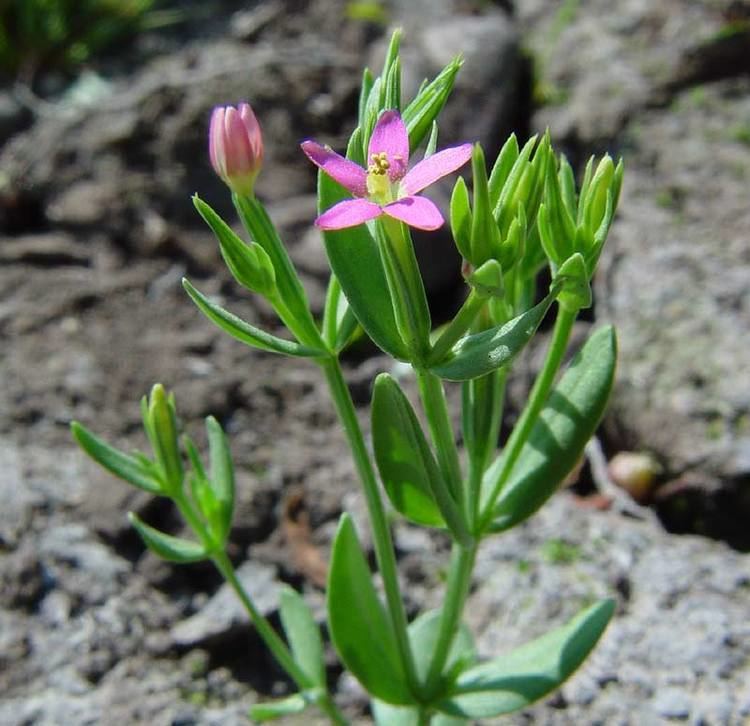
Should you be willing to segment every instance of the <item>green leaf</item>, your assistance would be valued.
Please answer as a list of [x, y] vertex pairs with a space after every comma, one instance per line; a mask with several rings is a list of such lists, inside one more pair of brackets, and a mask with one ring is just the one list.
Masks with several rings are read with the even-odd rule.
[[380, 374], [375, 380], [372, 405], [372, 434], [376, 461], [388, 496], [396, 510], [412, 521], [426, 526], [441, 527], [448, 525], [456, 537], [462, 541], [468, 540], [468, 532], [459, 509], [451, 496], [412, 407], [396, 382], [388, 374]]
[[[395, 706], [373, 699], [372, 706], [375, 724], [379, 726], [413, 726], [419, 722], [419, 713], [417, 708]], [[439, 713], [430, 718], [430, 726], [466, 726], [469, 722], [463, 718], [458, 718]]]
[[263, 722], [276, 719], [284, 716], [298, 714], [303, 712], [309, 703], [302, 694], [294, 694], [285, 698], [275, 701], [255, 704], [250, 707], [249, 715], [251, 719], [257, 722]]
[[210, 300], [196, 289], [187, 279], [183, 279], [183, 287], [196, 305], [207, 318], [233, 337], [251, 347], [284, 355], [302, 357], [318, 357], [327, 355], [325, 351], [308, 347], [292, 341], [288, 341], [268, 333], [242, 320]]
[[[433, 610], [422, 614], [409, 625], [409, 635], [416, 666], [419, 675], [422, 680], [426, 677], [437, 641], [441, 614], [441, 610]], [[451, 647], [444, 670], [449, 676], [448, 684], [452, 685], [453, 679], [459, 670], [468, 668], [476, 662], [476, 651], [471, 634], [466, 625], [462, 623]], [[412, 726], [418, 722], [418, 710], [413, 707], [394, 706], [374, 699], [372, 705], [376, 724], [384, 726]], [[468, 722], [464, 719], [438, 713], [430, 719], [431, 726], [463, 726]]]
[[[535, 424], [507, 483], [503, 488], [494, 509], [492, 531], [503, 531], [518, 524], [536, 512], [555, 491], [580, 459], [585, 445], [594, 432], [603, 414], [613, 383], [616, 364], [616, 339], [613, 327], [605, 326], [594, 333], [575, 357], [560, 381], [551, 393], [546, 405]], [[490, 491], [502, 466], [502, 454], [488, 470], [484, 477], [483, 490]]]
[[471, 246], [472, 217], [467, 186], [463, 177], [459, 177], [455, 184], [450, 201], [450, 220], [452, 236], [461, 255], [465, 259], [470, 259], [472, 255]]
[[208, 558], [208, 552], [203, 544], [166, 534], [146, 524], [135, 513], [131, 512], [128, 515], [129, 520], [141, 537], [148, 548], [163, 559], [178, 563], [186, 563], [197, 562]]
[[234, 499], [235, 487], [233, 463], [227, 439], [218, 421], [213, 417], [209, 416], [206, 420], [206, 427], [208, 438], [210, 462], [210, 483], [218, 505], [218, 510], [212, 522], [216, 529], [221, 541], [225, 541], [231, 527], [234, 508]]
[[416, 150], [424, 138], [429, 132], [433, 122], [437, 118], [453, 88], [457, 74], [463, 63], [461, 57], [457, 56], [441, 70], [439, 74], [406, 106], [402, 113], [402, 118], [408, 131], [410, 152]]
[[440, 709], [450, 715], [472, 719], [491, 718], [525, 708], [560, 686], [582, 663], [598, 641], [614, 613], [615, 605], [614, 600], [608, 599], [597, 603], [580, 613], [565, 625], [507, 654], [488, 662], [468, 669], [458, 677], [452, 698], [440, 704]]
[[458, 381], [473, 379], [509, 364], [530, 340], [555, 298], [555, 294], [550, 293], [547, 297], [534, 307], [506, 323], [479, 333], [467, 336], [458, 341], [446, 358], [430, 367], [431, 371], [444, 379]]
[[407, 705], [413, 702], [388, 614], [379, 599], [373, 584], [371, 574], [349, 515], [345, 513], [341, 518], [333, 546], [327, 591], [328, 624], [333, 642], [342, 661], [370, 694], [389, 703]]
[[501, 193], [509, 174], [519, 155], [519, 149], [516, 135], [513, 133], [505, 143], [498, 156], [491, 172], [488, 184], [490, 201], [494, 208], [497, 204]]
[[152, 467], [148, 467], [145, 462], [134, 457], [127, 455], [111, 446], [91, 432], [81, 424], [75, 421], [71, 425], [71, 432], [76, 441], [89, 457], [116, 476], [143, 490], [152, 494], [161, 495], [165, 493], [161, 483], [155, 475]]
[[[323, 236], [329, 262], [355, 315], [366, 332], [377, 346], [397, 359], [408, 360], [409, 354], [398, 333], [391, 299], [380, 254], [375, 241], [365, 225], [334, 231], [324, 231]], [[321, 171], [318, 176], [319, 208], [321, 212], [349, 196], [345, 190]]]
[[[418, 675], [422, 681], [426, 678], [438, 640], [441, 618], [441, 610], [437, 609], [420, 614], [409, 626], [409, 635]], [[464, 670], [474, 664], [477, 659], [476, 649], [472, 635], [465, 623], [461, 623], [455, 636], [446, 660], [443, 672], [447, 677], [447, 682], [451, 682], [457, 673]]]
[[322, 688], [326, 688], [326, 679], [323, 644], [319, 628], [314, 619], [310, 610], [302, 596], [290, 587], [284, 586], [280, 593], [280, 611], [281, 621], [295, 661], [309, 678], [312, 684]]
[[201, 216], [213, 231], [220, 245], [221, 254], [227, 266], [237, 282], [249, 290], [270, 297], [276, 292], [275, 272], [270, 258], [264, 249], [258, 244], [247, 245], [206, 202], [194, 194], [193, 199], [194, 205]]
[[470, 261], [477, 266], [481, 265], [499, 253], [502, 240], [498, 226], [492, 213], [488, 188], [488, 182], [483, 151], [479, 144], [475, 144], [472, 156], [472, 164], [474, 193], [473, 200], [473, 212], [471, 232], [471, 254]]

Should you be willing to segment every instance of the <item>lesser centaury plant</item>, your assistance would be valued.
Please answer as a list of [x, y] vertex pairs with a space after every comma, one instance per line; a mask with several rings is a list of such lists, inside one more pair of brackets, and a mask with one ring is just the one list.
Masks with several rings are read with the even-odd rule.
[[[377, 724], [459, 724], [520, 710], [556, 688], [587, 658], [614, 612], [611, 599], [595, 603], [568, 622], [524, 646], [490, 660], [481, 660], [462, 618], [478, 548], [484, 540], [520, 524], [536, 512], [572, 470], [601, 418], [613, 381], [616, 354], [614, 330], [603, 326], [593, 333], [562, 375], [558, 375], [577, 312], [591, 304], [590, 282], [616, 209], [623, 170], [608, 157], [588, 164], [579, 189], [568, 161], [554, 154], [547, 134], [520, 145], [512, 135], [488, 171], [480, 145], [464, 144], [437, 151], [438, 115], [452, 88], [461, 61], [453, 61], [404, 106], [400, 90], [399, 34], [394, 34], [380, 77], [364, 72], [357, 125], [344, 156], [313, 141], [302, 142], [302, 150], [318, 168], [319, 226], [332, 271], [322, 321], [315, 320], [292, 262], [253, 186], [264, 154], [258, 123], [249, 105], [215, 109], [210, 128], [210, 158], [217, 173], [225, 181], [250, 241], [243, 241], [202, 199], [194, 197], [195, 207], [217, 237], [224, 260], [239, 283], [271, 304], [291, 336], [278, 337], [239, 319], [184, 280], [186, 293], [209, 319], [240, 342], [270, 353], [307, 358], [323, 372], [353, 455], [369, 514], [372, 537], [385, 603], [380, 598], [350, 515], [343, 513], [333, 544], [327, 587], [328, 630], [341, 661], [370, 695]], [[335, 723], [347, 723], [327, 687], [320, 631], [302, 597], [287, 587], [280, 594], [283, 639], [261, 615], [237, 578], [225, 550], [233, 514], [233, 469], [227, 441], [217, 421], [207, 418], [209, 464], [205, 466], [192, 440], [179, 434], [174, 401], [158, 384], [143, 402], [143, 420], [154, 456], [121, 454], [76, 422], [72, 432], [83, 449], [104, 467], [139, 488], [172, 499], [196, 537], [190, 541], [160, 532], [131, 514], [133, 524], [151, 550], [175, 563], [210, 559], [239, 595], [257, 631], [297, 687], [294, 696], [251, 708], [251, 717], [259, 721], [317, 706]], [[434, 332], [409, 227], [432, 231], [443, 224], [442, 212], [419, 191], [471, 161], [472, 191], [461, 177], [455, 184], [450, 204], [450, 227], [462, 259], [468, 296], [452, 321]], [[442, 607], [407, 620], [385, 502], [411, 522], [438, 530], [453, 542]], [[371, 410], [373, 458], [368, 450], [338, 358], [360, 328], [388, 355], [413, 367], [427, 431], [395, 378], [383, 373], [374, 382]], [[498, 453], [505, 384], [512, 363], [553, 307], [557, 312], [545, 360], [517, 422]], [[445, 396], [445, 381], [461, 384], [461, 449]], [[539, 275], [548, 267], [551, 284], [538, 300]]]

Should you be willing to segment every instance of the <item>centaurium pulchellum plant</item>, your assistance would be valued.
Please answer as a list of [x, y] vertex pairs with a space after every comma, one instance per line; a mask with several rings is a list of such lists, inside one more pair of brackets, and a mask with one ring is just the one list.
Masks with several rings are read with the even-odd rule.
[[[577, 313], [591, 304], [590, 281], [616, 210], [623, 168], [608, 157], [588, 164], [579, 189], [568, 161], [554, 154], [548, 134], [520, 145], [511, 135], [488, 172], [482, 147], [466, 143], [437, 151], [438, 118], [462, 63], [454, 59], [406, 105], [400, 91], [399, 33], [392, 38], [380, 77], [364, 71], [357, 124], [344, 155], [308, 139], [301, 149], [318, 168], [319, 227], [332, 270], [322, 321], [312, 316], [304, 288], [271, 219], [253, 191], [264, 153], [260, 128], [249, 104], [215, 109], [210, 124], [210, 159], [227, 186], [250, 241], [241, 240], [208, 204], [195, 195], [195, 208], [214, 232], [224, 260], [238, 283], [271, 304], [290, 335], [281, 338], [243, 321], [183, 280], [186, 292], [204, 315], [235, 339], [268, 353], [306, 358], [321, 369], [350, 447], [366, 502], [384, 601], [379, 595], [351, 517], [343, 513], [333, 543], [327, 586], [327, 627], [340, 660], [370, 695], [375, 723], [391, 726], [464, 724], [517, 711], [558, 688], [584, 660], [602, 634], [614, 611], [613, 600], [597, 601], [563, 625], [517, 649], [482, 661], [462, 617], [480, 543], [525, 521], [545, 503], [578, 462], [603, 413], [615, 372], [616, 342], [611, 327], [597, 328], [561, 375], [561, 365]], [[165, 559], [180, 563], [211, 560], [237, 593], [258, 632], [297, 689], [293, 696], [252, 707], [250, 717], [259, 722], [317, 706], [336, 724], [347, 723], [327, 685], [320, 631], [303, 597], [290, 588], [282, 589], [280, 608], [283, 638], [259, 612], [238, 580], [226, 551], [233, 516], [234, 478], [229, 445], [216, 419], [207, 418], [208, 458], [206, 465], [192, 440], [178, 431], [174, 399], [158, 384], [142, 404], [144, 424], [153, 454], [126, 454], [111, 447], [79, 423], [72, 424], [75, 439], [94, 460], [133, 485], [174, 502], [195, 537], [178, 538], [156, 530], [131, 513], [130, 519], [148, 547]], [[434, 331], [409, 227], [430, 231], [443, 226], [443, 214], [421, 191], [471, 162], [471, 190], [462, 177], [455, 183], [450, 204], [450, 228], [461, 257], [468, 295], [451, 322]], [[442, 607], [407, 620], [388, 517], [388, 505], [410, 522], [442, 532], [453, 543]], [[398, 382], [386, 373], [375, 379], [371, 407], [373, 457], [369, 453], [340, 364], [340, 356], [360, 330], [393, 359], [410, 364], [416, 379], [426, 429]], [[505, 385], [512, 363], [553, 308], [557, 311], [546, 358], [513, 430], [498, 451]], [[444, 383], [457, 382], [461, 386], [460, 449], [447, 405]], [[540, 300], [538, 277], [547, 268], [551, 281]]]

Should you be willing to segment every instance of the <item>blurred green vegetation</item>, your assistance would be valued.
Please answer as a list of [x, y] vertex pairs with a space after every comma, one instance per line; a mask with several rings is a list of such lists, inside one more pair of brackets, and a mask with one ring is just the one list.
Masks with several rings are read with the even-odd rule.
[[172, 23], [179, 19], [175, 10], [158, 9], [159, 0], [0, 0], [0, 76], [30, 82], [41, 71], [54, 69], [69, 70], [87, 61], [94, 55], [140, 31]]

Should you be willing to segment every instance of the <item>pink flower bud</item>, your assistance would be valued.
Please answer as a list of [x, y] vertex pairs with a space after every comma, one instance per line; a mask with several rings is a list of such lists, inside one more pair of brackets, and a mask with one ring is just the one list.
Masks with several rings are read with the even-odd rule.
[[212, 112], [209, 131], [209, 153], [212, 166], [219, 177], [237, 194], [251, 196], [254, 188], [254, 183], [262, 165], [263, 157], [263, 143], [259, 124], [249, 104], [243, 102], [237, 106], [216, 107]]

